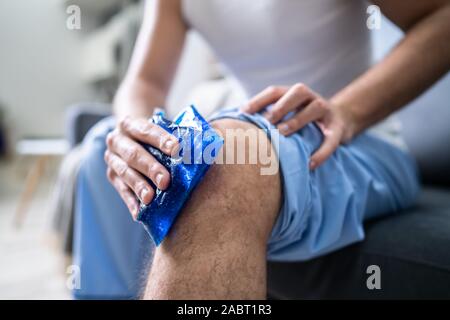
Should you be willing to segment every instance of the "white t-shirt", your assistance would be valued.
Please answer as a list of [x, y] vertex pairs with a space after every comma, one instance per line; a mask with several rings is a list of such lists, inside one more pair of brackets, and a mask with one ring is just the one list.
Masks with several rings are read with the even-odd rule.
[[[224, 66], [227, 72], [237, 80], [249, 98], [270, 85], [291, 85], [298, 82], [304, 83], [323, 96], [329, 98], [369, 68], [372, 63], [372, 55], [370, 31], [366, 26], [368, 2], [360, 0], [255, 0], [248, 1], [235, 0], [182, 0], [183, 14], [188, 24], [202, 35]], [[399, 146], [405, 147], [400, 135], [400, 126], [396, 120], [389, 118], [371, 129], [374, 134]]]

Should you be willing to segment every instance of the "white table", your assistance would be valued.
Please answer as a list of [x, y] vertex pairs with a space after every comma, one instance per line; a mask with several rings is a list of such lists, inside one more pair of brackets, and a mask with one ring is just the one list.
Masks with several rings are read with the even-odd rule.
[[45, 169], [47, 163], [51, 157], [55, 157], [64, 156], [70, 149], [68, 142], [64, 139], [40, 139], [38, 138], [34, 139], [23, 139], [17, 142], [15, 150], [18, 156], [30, 156], [36, 158], [26, 176], [24, 188], [21, 194], [15, 214], [14, 223], [16, 227], [20, 227], [23, 222], [30, 203]]

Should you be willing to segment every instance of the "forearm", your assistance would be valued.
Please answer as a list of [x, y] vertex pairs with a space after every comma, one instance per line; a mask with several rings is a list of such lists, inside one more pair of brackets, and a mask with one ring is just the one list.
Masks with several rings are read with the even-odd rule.
[[137, 117], [149, 117], [155, 107], [164, 107], [167, 94], [176, 71], [183, 46], [187, 29], [181, 15], [181, 5], [180, 0], [159, 0], [157, 1], [148, 1], [145, 8], [144, 19], [126, 77], [119, 89], [114, 100], [114, 112], [120, 119], [126, 116]]
[[404, 38], [396, 48], [380, 62], [335, 95], [331, 100], [335, 106], [342, 109], [344, 114], [351, 119], [353, 126], [350, 130], [350, 135], [356, 134], [389, 115], [403, 106], [418, 96], [447, 72], [450, 67], [450, 6], [446, 6], [429, 15], [420, 21], [409, 30]]
[[156, 85], [141, 79], [124, 80], [115, 97], [113, 107], [114, 105], [114, 113], [117, 118], [121, 119], [128, 116], [135, 118], [143, 117], [147, 118], [152, 115], [154, 108], [159, 107], [164, 107], [167, 93]]

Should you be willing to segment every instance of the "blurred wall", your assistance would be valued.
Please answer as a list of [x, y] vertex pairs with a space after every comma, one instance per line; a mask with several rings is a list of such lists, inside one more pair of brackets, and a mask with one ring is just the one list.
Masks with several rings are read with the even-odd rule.
[[[412, 102], [398, 113], [400, 120], [402, 121], [403, 133], [404, 138], [419, 164], [422, 170], [424, 181], [429, 182], [446, 184], [448, 180], [447, 176], [450, 174], [448, 163], [450, 158], [450, 150], [446, 145], [450, 139], [450, 129], [448, 123], [450, 119], [450, 72], [449, 72], [430, 89]], [[380, 58], [401, 38], [401, 32], [387, 20], [383, 20], [381, 30], [373, 32], [375, 48], [374, 52], [376, 60]], [[426, 55], [425, 51], [422, 55]]]
[[[99, 94], [92, 89], [83, 77], [83, 52], [88, 34], [96, 25], [89, 2], [75, 0], [72, 2], [81, 6], [81, 14], [82, 30], [67, 30], [66, 25], [66, 6], [73, 1], [53, 0], [1, 0], [0, 5], [0, 105], [6, 106], [7, 125], [14, 141], [23, 137], [37, 137], [60, 136], [64, 135], [64, 117], [65, 107], [73, 103], [99, 100]], [[207, 78], [211, 78], [211, 56], [202, 39], [194, 33], [190, 33], [175, 81], [168, 100], [169, 114], [174, 115], [185, 101], [183, 99], [194, 86]], [[104, 11], [101, 6], [97, 11]]]
[[63, 134], [64, 106], [80, 100], [88, 100], [92, 95], [88, 87], [81, 80], [80, 74], [81, 38], [80, 31], [71, 31], [66, 28], [66, 8], [62, 0], [1, 0], [0, 5], [0, 104], [5, 105], [7, 109], [8, 126], [14, 138], [19, 138], [25, 136], [51, 136]]

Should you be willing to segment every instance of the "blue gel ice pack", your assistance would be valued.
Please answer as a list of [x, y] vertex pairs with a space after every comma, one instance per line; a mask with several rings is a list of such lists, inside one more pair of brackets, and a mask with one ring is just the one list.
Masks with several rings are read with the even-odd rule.
[[164, 191], [156, 188], [150, 179], [147, 180], [155, 190], [155, 196], [149, 205], [141, 204], [137, 220], [142, 223], [156, 245], [160, 244], [168, 233], [192, 191], [201, 180], [213, 162], [223, 144], [223, 139], [198, 112], [193, 105], [182, 111], [173, 122], [164, 118], [163, 113], [157, 113], [150, 120], [164, 129], [178, 139], [180, 146], [179, 151], [175, 157], [166, 155], [156, 148], [147, 144], [141, 145], [167, 169], [171, 176], [170, 186]]

